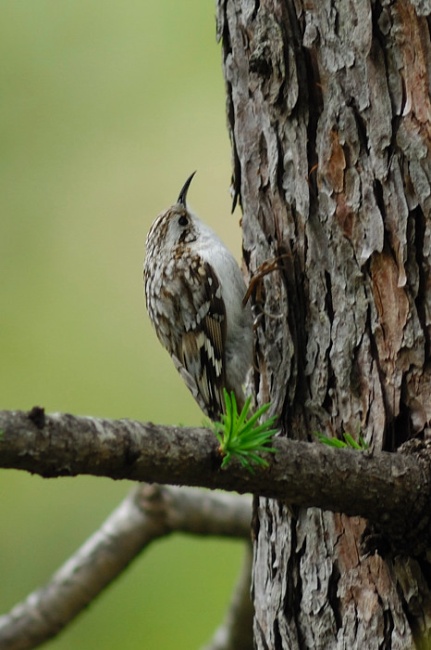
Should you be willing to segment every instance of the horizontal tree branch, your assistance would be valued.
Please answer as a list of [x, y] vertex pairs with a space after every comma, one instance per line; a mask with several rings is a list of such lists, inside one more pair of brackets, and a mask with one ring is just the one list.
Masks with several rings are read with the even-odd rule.
[[[176, 531], [202, 535], [229, 535], [248, 540], [250, 536], [251, 505], [250, 498], [223, 494], [215, 494], [193, 489], [143, 484], [134, 489], [122, 502], [103, 524], [52, 577], [48, 583], [31, 594], [8, 613], [0, 617], [0, 649], [5, 650], [28, 650], [55, 636], [122, 572], [126, 566], [154, 540]], [[250, 619], [247, 628], [251, 629]]]
[[46, 477], [83, 474], [97, 475], [120, 479], [204, 487], [259, 495], [279, 499], [298, 506], [313, 507], [365, 517], [384, 530], [399, 531], [400, 538], [419, 527], [423, 532], [429, 530], [430, 467], [428, 446], [418, 454], [360, 452], [348, 449], [336, 449], [317, 443], [298, 442], [279, 437], [272, 443], [278, 453], [268, 455], [269, 467], [251, 474], [234, 461], [227, 470], [220, 470], [221, 460], [216, 439], [212, 432], [201, 428], [183, 428], [126, 420], [116, 420], [60, 414], [45, 415], [42, 410], [33, 409], [30, 413], [15, 411], [0, 411], [0, 467], [25, 470]]

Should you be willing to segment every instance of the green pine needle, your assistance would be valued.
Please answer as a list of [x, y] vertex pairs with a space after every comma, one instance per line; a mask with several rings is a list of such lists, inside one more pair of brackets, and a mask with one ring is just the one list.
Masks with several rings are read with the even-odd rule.
[[275, 415], [269, 418], [262, 424], [258, 424], [259, 418], [265, 414], [270, 407], [269, 403], [262, 406], [252, 415], [248, 418], [251, 402], [251, 396], [247, 399], [242, 410], [239, 415], [235, 396], [233, 392], [229, 393], [224, 388], [224, 397], [226, 409], [226, 413], [222, 415], [220, 421], [210, 424], [220, 444], [219, 450], [223, 458], [221, 467], [225, 468], [233, 458], [237, 458], [243, 467], [254, 474], [252, 463], [264, 468], [269, 466], [268, 461], [259, 455], [265, 452], [275, 453], [276, 449], [268, 446], [273, 436], [279, 430], [272, 428], [277, 418]]
[[369, 446], [360, 434], [357, 442], [350, 433], [343, 433], [344, 441], [334, 437], [331, 438], [320, 432], [315, 432], [314, 435], [321, 443], [331, 447], [340, 448], [349, 448], [361, 451], [367, 450]]

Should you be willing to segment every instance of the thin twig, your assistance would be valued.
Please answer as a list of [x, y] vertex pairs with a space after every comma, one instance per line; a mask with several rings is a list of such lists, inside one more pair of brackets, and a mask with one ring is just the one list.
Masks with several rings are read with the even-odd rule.
[[0, 649], [5, 650], [27, 650], [35, 647], [55, 636], [72, 620], [107, 586], [121, 573], [128, 564], [154, 540], [176, 531], [205, 535], [219, 535], [249, 539], [251, 512], [250, 498], [223, 494], [216, 494], [192, 489], [143, 484], [133, 490], [103, 524], [53, 576], [47, 584], [31, 594], [8, 613], [0, 618]]
[[242, 568], [223, 622], [216, 631], [211, 641], [201, 650], [253, 650], [253, 619], [254, 611], [251, 599], [250, 590], [251, 586], [252, 552], [251, 545], [247, 545]]

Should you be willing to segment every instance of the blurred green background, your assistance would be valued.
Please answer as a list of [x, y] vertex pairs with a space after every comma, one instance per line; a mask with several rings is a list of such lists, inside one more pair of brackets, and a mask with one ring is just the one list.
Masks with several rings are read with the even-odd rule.
[[[230, 149], [225, 123], [225, 101], [220, 49], [215, 40], [215, 9], [212, 1], [88, 0], [2, 0], [0, 7], [1, 150], [0, 233], [0, 409], [28, 409], [37, 404], [48, 410], [171, 423], [200, 424], [203, 418], [151, 328], [143, 305], [142, 264], [146, 232], [156, 215], [175, 200], [184, 181], [193, 170], [199, 170], [189, 193], [190, 204], [214, 227], [239, 258], [240, 242], [239, 215], [230, 216]], [[221, 619], [240, 565], [242, 547], [240, 543], [175, 536], [153, 546], [49, 647], [58, 650], [81, 648], [164, 649], [197, 648], [209, 638]], [[5, 611], [39, 585], [91, 534], [131, 488], [130, 483], [85, 477], [49, 480], [4, 470], [0, 474], [0, 611]]]

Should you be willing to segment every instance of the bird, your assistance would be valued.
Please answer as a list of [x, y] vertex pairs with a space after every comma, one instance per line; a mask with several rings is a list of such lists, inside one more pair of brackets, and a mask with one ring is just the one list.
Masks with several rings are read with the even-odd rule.
[[170, 355], [176, 368], [203, 412], [212, 420], [218, 419], [225, 411], [224, 389], [234, 393], [240, 411], [244, 403], [244, 384], [253, 360], [253, 330], [251, 307], [243, 302], [246, 292], [246, 286], [240, 269], [234, 257], [214, 231], [187, 207], [187, 193], [196, 171], [185, 182], [175, 203], [157, 216], [151, 226], [146, 239], [146, 252], [144, 264], [144, 280], [146, 307], [158, 339]]

